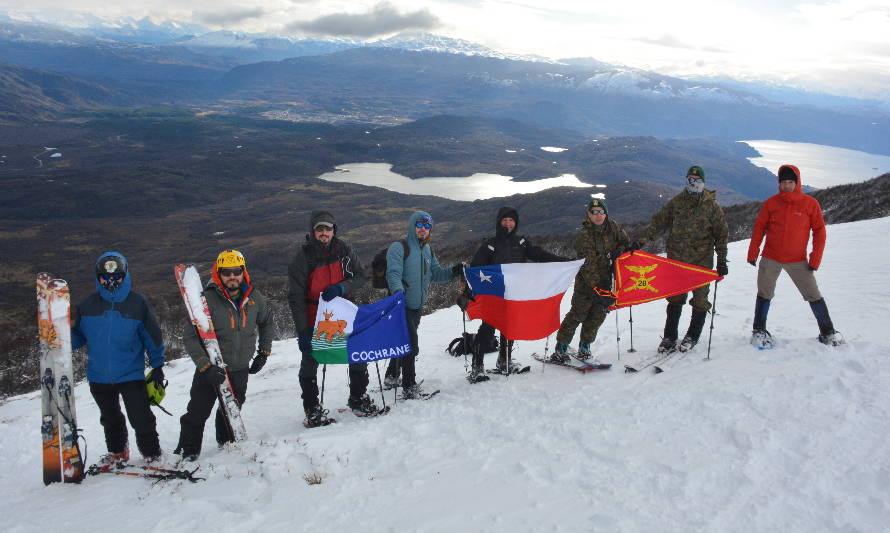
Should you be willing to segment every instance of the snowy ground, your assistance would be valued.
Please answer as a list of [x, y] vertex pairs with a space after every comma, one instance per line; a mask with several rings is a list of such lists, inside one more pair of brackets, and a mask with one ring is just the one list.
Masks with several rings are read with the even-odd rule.
[[[887, 531], [890, 523], [890, 454], [885, 440], [890, 432], [890, 343], [883, 328], [890, 326], [885, 262], [890, 248], [879, 236], [890, 234], [890, 218], [829, 227], [825, 260], [817, 276], [838, 328], [850, 344], [834, 350], [816, 343], [816, 322], [787, 277], [781, 278], [768, 326], [781, 345], [773, 351], [759, 352], [747, 345], [754, 299], [755, 269], [744, 262], [748, 242], [730, 244], [731, 275], [720, 285], [711, 360], [704, 363], [706, 344], [672, 370], [661, 374], [623, 374], [619, 365], [630, 358], [627, 310], [618, 312], [622, 361], [617, 361], [615, 314], [609, 316], [595, 345], [602, 359], [616, 363], [614, 370], [586, 375], [535, 363], [532, 373], [470, 386], [464, 379], [464, 363], [444, 353], [446, 343], [461, 332], [460, 312], [454, 307], [423, 318], [418, 374], [427, 389], [443, 389], [435, 399], [400, 404], [386, 417], [360, 420], [345, 412], [334, 426], [304, 430], [297, 383], [298, 355], [295, 341], [277, 343], [267, 368], [251, 380], [244, 414], [251, 439], [236, 449], [217, 450], [208, 426], [200, 471], [208, 480], [198, 484], [175, 481], [155, 485], [145, 480], [111, 476], [87, 478], [81, 485], [43, 486], [40, 469], [39, 401], [36, 393], [15, 397], [0, 407], [0, 438], [7, 466], [0, 475], [4, 531], [345, 531], [442, 532], [469, 531], [750, 532]], [[639, 358], [655, 349], [663, 322], [664, 303], [657, 302], [634, 309], [634, 344]], [[97, 410], [84, 384], [77, 387], [79, 421], [88, 440], [91, 462], [105, 451]], [[184, 410], [193, 365], [187, 360], [172, 363], [166, 407], [179, 416]], [[334, 412], [346, 403], [345, 369], [329, 367], [325, 404]], [[157, 413], [162, 446], [170, 452], [178, 438], [178, 419]], [[545, 348], [542, 341], [517, 343], [517, 359], [530, 363], [529, 353]], [[324, 476], [321, 484], [310, 486], [302, 478], [311, 472]]]

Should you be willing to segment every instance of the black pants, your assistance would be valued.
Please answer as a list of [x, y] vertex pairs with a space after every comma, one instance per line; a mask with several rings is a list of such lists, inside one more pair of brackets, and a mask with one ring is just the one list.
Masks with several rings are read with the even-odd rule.
[[[481, 368], [484, 364], [484, 356], [483, 347], [487, 347], [493, 344], [494, 337], [497, 330], [492, 326], [484, 322], [480, 325], [475, 338], [476, 342], [476, 346], [473, 351], [472, 363], [473, 367]], [[505, 365], [508, 353], [512, 353], [513, 341], [506, 340], [504, 336], [500, 335], [498, 365]]]
[[[180, 419], [181, 431], [176, 451], [184, 456], [200, 454], [205, 424], [218, 398], [217, 388], [206, 382], [203, 375], [196, 370], [193, 379], [187, 411]], [[240, 407], [245, 403], [249, 373], [247, 369], [235, 371], [227, 371], [234, 395]], [[218, 407], [215, 420], [217, 443], [222, 444], [233, 440], [229, 427], [221, 408]]]
[[[311, 338], [311, 330], [298, 333], [299, 345], [302, 356], [299, 372], [299, 381], [302, 393], [303, 407], [307, 411], [319, 404], [319, 390], [317, 378], [319, 363], [312, 357]], [[348, 364], [350, 397], [356, 399], [366, 394], [369, 379], [367, 363]]]
[[129, 421], [135, 432], [137, 446], [141, 454], [146, 457], [158, 456], [161, 452], [155, 418], [151, 410], [144, 380], [136, 380], [115, 384], [89, 383], [90, 391], [100, 410], [100, 422], [104, 430], [107, 449], [109, 453], [121, 453], [127, 448], [128, 432], [125, 419], [120, 407], [119, 397], [123, 399], [124, 404]]
[[395, 358], [391, 359], [386, 371], [386, 375], [392, 377], [399, 377], [400, 370], [402, 374], [402, 386], [404, 387], [416, 384], [415, 363], [416, 358], [419, 353], [418, 338], [417, 330], [422, 316], [420, 309], [406, 309], [406, 319], [408, 327], [411, 347], [411, 352], [399, 358]]

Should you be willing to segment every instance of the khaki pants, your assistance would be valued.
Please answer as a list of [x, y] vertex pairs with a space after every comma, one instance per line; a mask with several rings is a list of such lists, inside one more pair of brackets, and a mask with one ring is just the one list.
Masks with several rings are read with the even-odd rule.
[[784, 270], [792, 280], [805, 301], [812, 302], [822, 299], [815, 277], [814, 272], [810, 270], [806, 261], [787, 263], [781, 263], [765, 257], [761, 257], [758, 270], [757, 284], [758, 296], [770, 300], [774, 297], [776, 282], [780, 274]]

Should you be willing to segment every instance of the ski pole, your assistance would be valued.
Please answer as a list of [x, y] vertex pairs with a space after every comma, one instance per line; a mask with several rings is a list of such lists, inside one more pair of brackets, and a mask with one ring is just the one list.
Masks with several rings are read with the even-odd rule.
[[375, 368], [377, 373], [379, 388], [380, 386], [381, 400], [382, 398], [383, 409], [387, 408], [386, 407], [385, 398], [382, 381], [380, 375], [378, 361], [375, 360]]
[[465, 311], [463, 309], [462, 312], [463, 334], [462, 340], [464, 357], [465, 372], [469, 372], [468, 368], [467, 359], [468, 346], [467, 345], [466, 315]]
[[501, 332], [500, 338], [502, 343], [506, 343], [506, 349], [505, 349], [507, 357], [506, 358], [507, 380], [512, 371], [512, 341], [508, 340]]
[[320, 396], [320, 405], [324, 406], [324, 392], [326, 373], [326, 364], [324, 364], [323, 367], [323, 375], [321, 391]]
[[629, 353], [635, 353], [636, 351], [633, 346], [633, 326], [632, 307], [629, 307], [629, 314], [630, 336], [630, 347], [628, 350]]
[[619, 362], [620, 360], [620, 340], [619, 323], [618, 312], [616, 309], [615, 313], [616, 325], [616, 346], [618, 357]]
[[707, 355], [706, 360], [710, 360], [711, 343], [714, 326], [714, 316], [716, 313], [717, 289], [719, 285], [719, 281], [715, 281], [714, 290], [714, 297], [711, 312], [711, 316], [709, 336], [708, 347]]

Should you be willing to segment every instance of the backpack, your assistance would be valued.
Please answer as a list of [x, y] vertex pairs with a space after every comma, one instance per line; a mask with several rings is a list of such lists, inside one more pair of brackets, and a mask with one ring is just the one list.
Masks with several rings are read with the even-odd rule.
[[[463, 333], [461, 337], [457, 337], [450, 342], [446, 350], [451, 356], [458, 357], [464, 355], [471, 355], [477, 346], [476, 335], [471, 333]], [[498, 351], [498, 342], [497, 338], [493, 336], [491, 342], [488, 346], [482, 346], [482, 353], [490, 353]]]
[[[372, 274], [372, 287], [376, 289], [388, 289], [388, 285], [386, 277], [387, 265], [387, 254], [389, 245], [376, 253], [372, 260], [371, 266]], [[410, 250], [406, 238], [399, 241], [403, 248], [403, 261], [409, 256]], [[406, 286], [409, 284], [403, 282]]]

